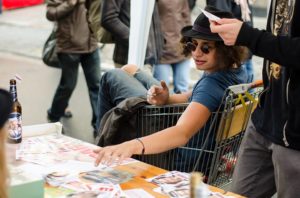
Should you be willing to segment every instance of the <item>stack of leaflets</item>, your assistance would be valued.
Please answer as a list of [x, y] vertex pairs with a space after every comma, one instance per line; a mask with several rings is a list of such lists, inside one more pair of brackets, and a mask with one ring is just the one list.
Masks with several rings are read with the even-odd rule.
[[[79, 140], [55, 134], [49, 134], [51, 135], [37, 136], [24, 139], [16, 151], [16, 162], [11, 164], [10, 168], [13, 173], [13, 178], [18, 178], [16, 173], [30, 175], [30, 177], [36, 176], [41, 178], [41, 189], [44, 190], [43, 185], [43, 178], [46, 184], [45, 192], [45, 198], [60, 197], [105, 197], [109, 198], [122, 197], [126, 197], [119, 184], [129, 181], [134, 175], [128, 172], [113, 169], [113, 167], [120, 164], [113, 164], [112, 166], [108, 167], [104, 165], [94, 166], [95, 157], [95, 153], [92, 152], [95, 146]], [[133, 159], [127, 159], [122, 164], [137, 162]]]
[[171, 197], [189, 197], [189, 174], [176, 171], [172, 171], [164, 174], [159, 175], [155, 177], [147, 179], [147, 181], [155, 184], [160, 187], [154, 189], [154, 191], [158, 192], [159, 193], [165, 194]]
[[[190, 187], [189, 182], [190, 178], [190, 174], [176, 171], [171, 171], [164, 174], [159, 175], [152, 178], [147, 179], [147, 181], [153, 183], [159, 187], [153, 190], [159, 193], [164, 194], [172, 198], [188, 198], [189, 196]], [[231, 196], [227, 196], [217, 192], [211, 192], [206, 184], [204, 184], [203, 189], [205, 196], [202, 198], [231, 198]]]

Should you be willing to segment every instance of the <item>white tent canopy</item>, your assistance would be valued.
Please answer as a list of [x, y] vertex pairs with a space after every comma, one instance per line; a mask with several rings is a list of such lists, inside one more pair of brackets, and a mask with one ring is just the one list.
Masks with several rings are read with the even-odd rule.
[[128, 64], [134, 64], [141, 68], [144, 66], [144, 62], [149, 32], [154, 6], [155, 0], [131, 0], [130, 17], [130, 28], [129, 45]]

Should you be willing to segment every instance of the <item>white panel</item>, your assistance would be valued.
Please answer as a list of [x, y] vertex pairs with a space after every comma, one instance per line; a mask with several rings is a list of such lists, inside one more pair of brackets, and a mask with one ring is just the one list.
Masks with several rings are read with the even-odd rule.
[[131, 16], [130, 27], [129, 47], [128, 62], [130, 64], [134, 64], [139, 65], [137, 66], [141, 68], [144, 66], [144, 62], [149, 32], [152, 16], [155, 0], [131, 0], [131, 9], [130, 18]]

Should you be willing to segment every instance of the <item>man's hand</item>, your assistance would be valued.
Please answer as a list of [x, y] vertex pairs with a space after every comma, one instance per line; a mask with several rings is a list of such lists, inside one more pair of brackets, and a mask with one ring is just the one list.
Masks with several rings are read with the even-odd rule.
[[226, 45], [231, 46], [235, 44], [236, 42], [237, 37], [240, 31], [241, 27], [243, 23], [242, 21], [235, 19], [228, 19], [224, 18], [219, 20], [217, 22], [211, 21], [210, 22], [210, 28], [213, 33], [218, 33], [220, 37], [221, 37]]
[[134, 139], [135, 140], [128, 141], [117, 145], [109, 146], [101, 148], [96, 149], [92, 151], [97, 154], [97, 156], [95, 162], [95, 166], [98, 166], [100, 162], [101, 163], [105, 165], [109, 166], [114, 163], [120, 164], [118, 163], [120, 163], [125, 159], [130, 157], [135, 154], [141, 154], [143, 147], [142, 149], [141, 143]]
[[165, 82], [166, 81], [161, 81], [161, 87], [155, 85], [150, 88], [147, 93], [147, 100], [150, 104], [157, 105], [162, 105], [167, 104], [169, 97], [169, 90]]

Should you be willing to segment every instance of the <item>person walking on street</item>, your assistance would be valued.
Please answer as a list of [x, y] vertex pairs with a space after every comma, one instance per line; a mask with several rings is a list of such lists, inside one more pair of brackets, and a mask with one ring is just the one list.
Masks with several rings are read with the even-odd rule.
[[233, 177], [233, 184], [232, 191], [248, 197], [270, 197], [277, 192], [277, 197], [292, 198], [299, 197], [300, 193], [300, 115], [299, 103], [300, 99], [300, 31], [299, 25], [300, 21], [300, 1], [292, 0], [272, 0], [268, 18], [267, 29], [266, 31], [253, 28], [243, 22], [236, 19], [220, 19], [215, 22], [211, 21], [210, 27], [212, 32], [218, 33], [226, 45], [242, 45], [247, 47], [256, 55], [265, 58], [263, 70], [263, 75], [264, 89], [260, 97], [259, 103], [253, 114], [246, 131], [239, 153]]
[[64, 114], [65, 110], [68, 106], [69, 100], [76, 86], [78, 75], [79, 64], [81, 64], [87, 83], [92, 110], [92, 126], [96, 129], [97, 109], [97, 103], [100, 78], [100, 60], [98, 47], [96, 39], [89, 29], [87, 17], [87, 10], [85, 6], [85, 0], [48, 0], [46, 16], [48, 20], [57, 22], [57, 30], [56, 34], [57, 38], [57, 48], [58, 58], [61, 64], [62, 73], [60, 81], [53, 99], [51, 107], [47, 112], [49, 121], [54, 122], [59, 121]]

